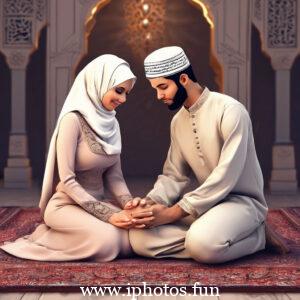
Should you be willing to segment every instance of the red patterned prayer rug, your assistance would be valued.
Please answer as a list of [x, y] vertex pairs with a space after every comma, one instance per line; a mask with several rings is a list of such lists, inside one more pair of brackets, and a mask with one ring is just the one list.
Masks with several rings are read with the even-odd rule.
[[[299, 257], [300, 249], [300, 208], [287, 208], [289, 209], [271, 210], [268, 217], [268, 221], [279, 234], [286, 239], [291, 249], [291, 253], [284, 255], [272, 254], [264, 251], [230, 262], [218, 265], [206, 265], [190, 260], [162, 259], [147, 259], [138, 257], [126, 259], [120, 259], [107, 263], [103, 263], [87, 261], [81, 262], [41, 262], [21, 259], [11, 256], [0, 249], [0, 291], [17, 291], [21, 292], [32, 291], [47, 291], [80, 292], [79, 286], [108, 286], [112, 285], [123, 286], [133, 285], [140, 286], [145, 282], [149, 285], [162, 287], [165, 283], [169, 286], [190, 286], [197, 282], [204, 286], [218, 286], [221, 291], [242, 292], [289, 292], [300, 291]], [[4, 241], [15, 239], [31, 232], [41, 220], [38, 208], [12, 208], [0, 208], [0, 245]]]

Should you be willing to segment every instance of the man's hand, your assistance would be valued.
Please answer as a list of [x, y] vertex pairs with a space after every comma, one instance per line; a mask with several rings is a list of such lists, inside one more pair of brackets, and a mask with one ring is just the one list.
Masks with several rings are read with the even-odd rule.
[[124, 207], [124, 210], [130, 210], [139, 206], [142, 207], [148, 207], [156, 203], [151, 199], [147, 197], [145, 198], [135, 197], [135, 198], [127, 202]]
[[156, 204], [152, 206], [151, 207], [153, 214], [153, 220], [148, 222], [149, 223], [145, 226], [148, 228], [155, 227], [160, 225], [172, 223], [188, 215], [185, 211], [181, 209], [181, 207], [176, 204], [175, 205], [171, 207], [167, 207], [163, 205], [159, 204]]
[[133, 211], [123, 210], [117, 213], [115, 213], [109, 218], [108, 222], [113, 225], [117, 227], [125, 229], [136, 228], [144, 228], [154, 219], [152, 210], [147, 209], [138, 209], [140, 210]]

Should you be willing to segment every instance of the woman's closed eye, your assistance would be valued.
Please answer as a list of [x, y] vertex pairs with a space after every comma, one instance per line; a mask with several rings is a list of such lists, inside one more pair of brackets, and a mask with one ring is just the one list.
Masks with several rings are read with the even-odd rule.
[[116, 87], [118, 88], [115, 88], [116, 93], [120, 94], [121, 95], [125, 90], [125, 89], [121, 87]]

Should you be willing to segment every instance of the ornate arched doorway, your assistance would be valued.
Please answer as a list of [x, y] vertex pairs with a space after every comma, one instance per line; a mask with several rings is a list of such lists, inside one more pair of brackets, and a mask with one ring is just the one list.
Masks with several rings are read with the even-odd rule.
[[[76, 74], [92, 57], [105, 53], [114, 53], [128, 60], [140, 79], [141, 85], [135, 92], [136, 101], [129, 100], [126, 106], [120, 108], [118, 115], [123, 130], [123, 149], [127, 149], [125, 164], [126, 173], [133, 175], [132, 171], [137, 166], [141, 164], [140, 160], [148, 153], [157, 153], [157, 163], [161, 166], [168, 143], [170, 115], [165, 109], [156, 104], [151, 90], [144, 79], [142, 68], [142, 56], [156, 48], [172, 43], [183, 47], [192, 61], [198, 79], [213, 89], [223, 91], [239, 99], [249, 108], [249, 92], [247, 84], [249, 77], [248, 36], [249, 22], [247, 5], [224, 3], [220, 1], [198, 0], [184, 1], [178, 0], [116, 1], [112, 0], [92, 1], [56, 1], [51, 1], [50, 14], [50, 24], [57, 24], [50, 29], [48, 44], [48, 101], [47, 140], [49, 140], [55, 124], [56, 118], [69, 88]], [[138, 35], [140, 31], [151, 41], [147, 45]], [[144, 175], [153, 174], [154, 167], [144, 168]], [[146, 120], [157, 116], [160, 117], [151, 125]], [[143, 28], [137, 29], [137, 21], [139, 17]], [[95, 37], [98, 33], [102, 42], [97, 43]], [[140, 153], [140, 158], [136, 162], [136, 153]], [[130, 8], [126, 14], [126, 5]], [[123, 43], [124, 37], [128, 44]], [[126, 38], [132, 32], [132, 37]], [[135, 143], [135, 149], [131, 150]], [[230, 11], [230, 15], [225, 12]], [[93, 51], [89, 51], [92, 46]], [[156, 27], [152, 28], [153, 23]]]

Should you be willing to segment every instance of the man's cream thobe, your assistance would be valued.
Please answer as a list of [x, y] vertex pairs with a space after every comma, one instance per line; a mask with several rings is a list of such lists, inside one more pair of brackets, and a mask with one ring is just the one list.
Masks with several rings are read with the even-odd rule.
[[[253, 253], [265, 248], [265, 227], [264, 223], [267, 212], [267, 207], [263, 192], [263, 179], [262, 174], [255, 150], [251, 121], [247, 111], [241, 103], [226, 95], [210, 91], [206, 87], [196, 103], [188, 109], [182, 107], [174, 117], [171, 123], [171, 143], [163, 170], [163, 174], [159, 176], [153, 188], [147, 196], [160, 203], [170, 206], [176, 203], [185, 211], [191, 215], [175, 223], [160, 226], [150, 229], [139, 230], [135, 229], [130, 231], [130, 241], [135, 252], [141, 255], [153, 257], [166, 257], [193, 258], [199, 261], [211, 263], [223, 262]], [[199, 187], [192, 191], [182, 195], [183, 191], [189, 182], [190, 172], [194, 173], [199, 183]]]

